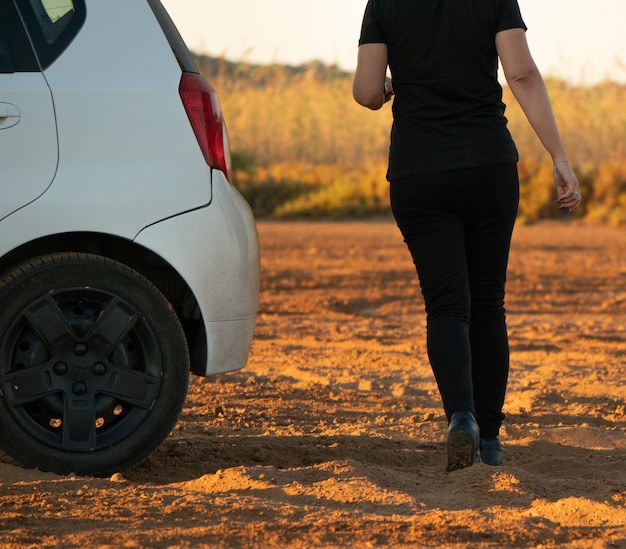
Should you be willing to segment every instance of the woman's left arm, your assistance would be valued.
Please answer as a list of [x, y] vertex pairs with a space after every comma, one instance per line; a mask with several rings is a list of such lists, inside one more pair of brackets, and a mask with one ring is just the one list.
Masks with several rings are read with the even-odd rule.
[[356, 101], [363, 106], [376, 111], [381, 108], [385, 102], [389, 101], [393, 95], [390, 79], [386, 77], [388, 61], [388, 49], [385, 43], [369, 43], [359, 46], [357, 66], [353, 82], [353, 96]]

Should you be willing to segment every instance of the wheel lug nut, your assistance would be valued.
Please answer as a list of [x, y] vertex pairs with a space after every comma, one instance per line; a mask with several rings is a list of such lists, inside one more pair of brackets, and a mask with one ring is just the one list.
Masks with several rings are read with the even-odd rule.
[[72, 390], [75, 395], [84, 395], [87, 391], [87, 386], [85, 383], [81, 382], [77, 382], [72, 386]]
[[58, 362], [53, 366], [53, 370], [55, 374], [60, 375], [64, 375], [67, 373], [68, 369], [67, 364], [63, 362]]
[[87, 346], [83, 343], [76, 343], [74, 347], [74, 353], [78, 356], [84, 356], [87, 352]]
[[105, 374], [107, 370], [106, 365], [100, 362], [96, 362], [92, 367], [92, 371], [94, 375], [96, 375], [100, 376]]

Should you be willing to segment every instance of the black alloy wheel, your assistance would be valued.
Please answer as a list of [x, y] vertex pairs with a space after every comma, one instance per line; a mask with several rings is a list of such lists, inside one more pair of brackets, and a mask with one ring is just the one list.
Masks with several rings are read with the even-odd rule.
[[186, 396], [189, 372], [189, 361], [186, 341], [177, 317], [167, 300], [149, 281], [123, 264], [90, 254], [56, 254], [35, 259], [18, 267], [0, 281], [0, 450], [6, 459], [21, 465], [64, 474], [110, 475], [143, 460], [167, 437], [178, 417]]

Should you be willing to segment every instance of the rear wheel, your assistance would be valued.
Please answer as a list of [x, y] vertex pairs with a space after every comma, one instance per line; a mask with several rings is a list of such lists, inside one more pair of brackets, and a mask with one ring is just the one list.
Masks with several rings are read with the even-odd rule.
[[98, 256], [86, 254], [56, 254], [42, 257], [21, 265], [0, 282], [0, 451], [20, 465], [61, 473], [105, 475], [122, 470], [144, 459], [166, 438], [176, 421], [184, 402], [188, 385], [189, 363], [186, 341], [178, 319], [167, 300], [147, 279], [124, 265]]

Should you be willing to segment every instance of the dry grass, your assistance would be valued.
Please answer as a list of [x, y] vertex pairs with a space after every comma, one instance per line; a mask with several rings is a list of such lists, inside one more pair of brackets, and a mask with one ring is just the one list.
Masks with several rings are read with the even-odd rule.
[[[200, 65], [220, 94], [235, 155], [236, 183], [251, 202], [257, 215], [279, 217], [310, 217], [378, 214], [386, 208], [387, 190], [384, 177], [392, 115], [390, 105], [375, 113], [362, 108], [353, 101], [351, 93], [351, 75], [319, 64], [300, 68], [224, 64]], [[569, 155], [583, 187], [585, 200], [581, 213], [589, 223], [609, 223], [615, 225], [626, 223], [626, 99], [626, 86], [610, 82], [590, 87], [572, 87], [559, 80], [547, 80], [547, 86]], [[521, 155], [520, 171], [523, 197], [520, 215], [525, 220], [544, 219], [561, 215], [554, 205], [550, 161], [509, 90], [505, 88], [504, 95], [510, 127]]]

